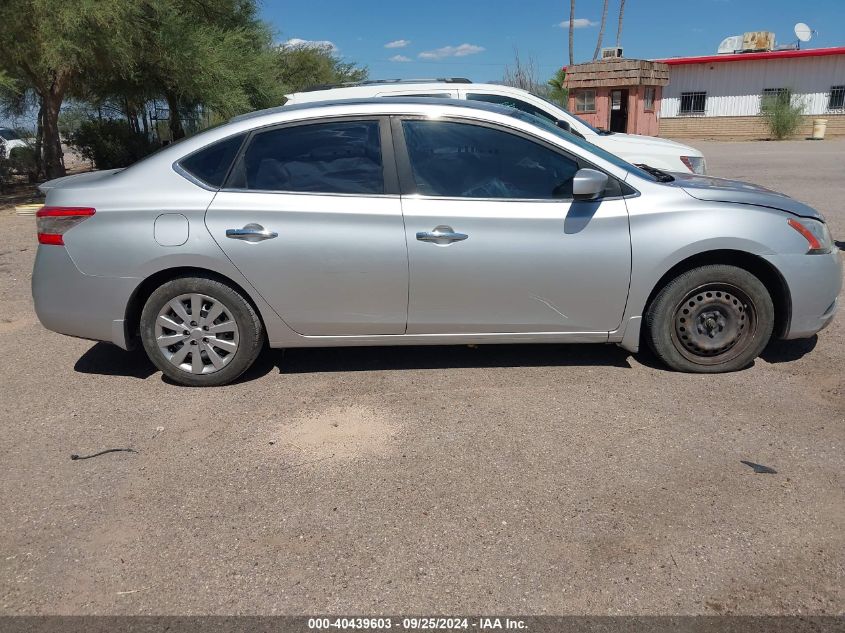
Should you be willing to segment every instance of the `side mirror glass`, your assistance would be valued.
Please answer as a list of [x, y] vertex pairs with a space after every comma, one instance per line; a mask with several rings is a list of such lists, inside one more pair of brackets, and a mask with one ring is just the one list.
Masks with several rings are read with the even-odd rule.
[[582, 200], [586, 201], [598, 199], [605, 190], [608, 180], [607, 174], [590, 168], [581, 168], [575, 175], [573, 181], [573, 198], [576, 200]]

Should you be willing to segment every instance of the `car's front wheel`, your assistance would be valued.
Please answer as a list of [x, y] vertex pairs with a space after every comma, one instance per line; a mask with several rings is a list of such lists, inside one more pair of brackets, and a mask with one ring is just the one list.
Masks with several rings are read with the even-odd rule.
[[142, 311], [140, 323], [141, 337], [146, 352], [151, 360], [164, 374], [177, 383], [187, 386], [201, 387], [223, 385], [237, 378], [252, 365], [262, 348], [264, 335], [262, 323], [253, 307], [236, 289], [215, 279], [204, 277], [182, 277], [166, 282], [151, 294]]
[[685, 372], [708, 373], [730, 372], [746, 367], [763, 351], [772, 334], [774, 322], [774, 309], [771, 297], [765, 286], [756, 276], [741, 268], [725, 265], [707, 265], [685, 272], [671, 281], [657, 294], [646, 312], [646, 334], [651, 348], [660, 359], [671, 368]]

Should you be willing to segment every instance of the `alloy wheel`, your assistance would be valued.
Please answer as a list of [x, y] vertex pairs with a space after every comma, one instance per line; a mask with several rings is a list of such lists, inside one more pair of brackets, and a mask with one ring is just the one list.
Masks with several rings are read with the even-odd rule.
[[180, 295], [170, 300], [160, 309], [155, 322], [155, 340], [164, 357], [173, 365], [186, 372], [193, 374], [209, 374], [219, 371], [233, 359], [239, 344], [239, 332], [237, 324], [229, 308], [219, 300], [205, 294], [192, 293]]

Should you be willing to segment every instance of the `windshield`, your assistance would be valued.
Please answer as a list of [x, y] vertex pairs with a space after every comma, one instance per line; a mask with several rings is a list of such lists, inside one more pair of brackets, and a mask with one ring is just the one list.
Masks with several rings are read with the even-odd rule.
[[648, 181], [656, 181], [657, 179], [654, 175], [591, 143], [558, 127], [546, 119], [517, 110], [512, 110], [509, 114], [513, 117], [530, 123], [567, 141], [576, 145], [590, 153], [596, 155], [617, 167]]
[[575, 119], [594, 133], [600, 135], [606, 135], [611, 133], [595, 127], [557, 103], [541, 95], [531, 92], [532, 95], [553, 106], [557, 109], [561, 110], [571, 117]]
[[5, 128], [0, 128], [0, 138], [7, 140], [16, 140], [20, 139], [19, 135], [11, 129]]

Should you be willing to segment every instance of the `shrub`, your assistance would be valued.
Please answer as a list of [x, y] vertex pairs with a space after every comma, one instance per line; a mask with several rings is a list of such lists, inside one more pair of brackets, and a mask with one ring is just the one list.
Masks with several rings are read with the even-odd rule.
[[125, 167], [148, 155], [157, 149], [157, 144], [149, 139], [145, 134], [133, 131], [125, 121], [115, 120], [89, 120], [80, 124], [75, 132], [70, 135], [69, 144], [83, 157], [94, 162], [97, 169], [108, 169]]
[[794, 99], [791, 91], [782, 91], [774, 95], [764, 97], [761, 104], [761, 112], [765, 119], [770, 132], [773, 137], [779, 140], [792, 136], [797, 132], [802, 123], [803, 102]]
[[15, 174], [26, 175], [29, 182], [35, 182], [38, 178], [38, 173], [35, 148], [29, 145], [25, 147], [17, 147], [12, 149], [9, 153], [8, 163], [10, 168]]

